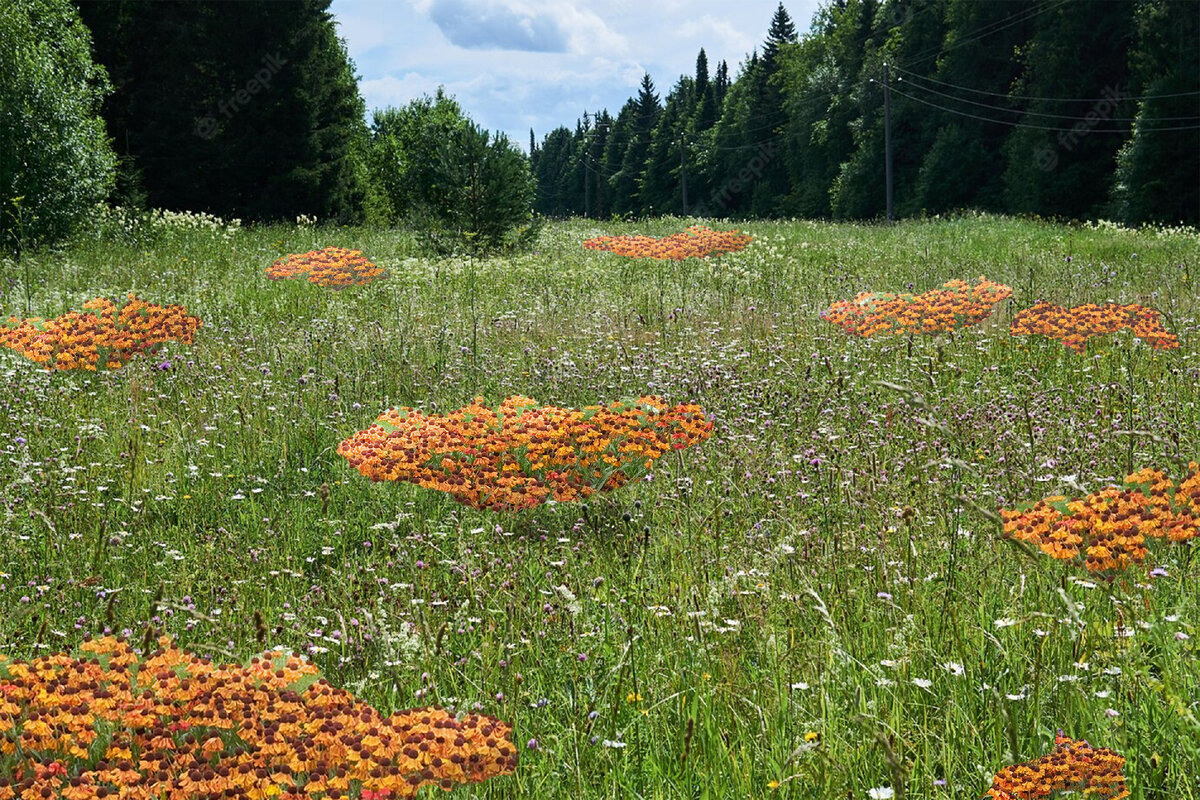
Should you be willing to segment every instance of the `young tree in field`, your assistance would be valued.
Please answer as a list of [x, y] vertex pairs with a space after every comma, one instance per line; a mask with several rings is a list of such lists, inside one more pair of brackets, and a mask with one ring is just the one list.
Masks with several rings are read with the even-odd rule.
[[403, 219], [415, 205], [433, 199], [430, 188], [435, 180], [431, 155], [436, 152], [440, 141], [450, 137], [469, 124], [457, 102], [439, 89], [435, 96], [420, 98], [401, 108], [390, 108], [374, 111], [367, 160], [372, 194], [379, 196], [380, 221], [392, 223]]
[[457, 102], [439, 90], [436, 96], [420, 98], [399, 109], [392, 108], [375, 112], [367, 162], [373, 187], [386, 201], [383, 205], [392, 221], [404, 221], [421, 233], [434, 248], [442, 252], [457, 251], [486, 252], [523, 244], [534, 232], [532, 213], [535, 186], [527, 157], [503, 135], [492, 135], [475, 125], [462, 112]]
[[432, 157], [432, 182], [427, 193], [414, 204], [410, 217], [438, 250], [445, 252], [463, 250], [475, 253], [486, 253], [527, 245], [536, 233], [532, 212], [534, 185], [527, 157], [503, 134], [492, 134], [474, 124], [467, 124], [440, 141]]
[[107, 84], [106, 72], [91, 61], [89, 33], [67, 0], [11, 0], [0, 17], [0, 244], [7, 252], [52, 242], [67, 236], [90, 209], [106, 197], [112, 185], [115, 160], [98, 113]]
[[94, 33], [96, 58], [110, 70], [116, 90], [103, 110], [121, 160], [120, 198], [123, 202], [260, 219], [290, 219], [300, 214], [348, 220], [357, 216], [362, 196], [357, 163], [365, 137], [364, 111], [350, 59], [337, 35], [327, 0], [248, 0], [226, 3], [155, 2], [151, 0], [79, 0], [79, 10]]

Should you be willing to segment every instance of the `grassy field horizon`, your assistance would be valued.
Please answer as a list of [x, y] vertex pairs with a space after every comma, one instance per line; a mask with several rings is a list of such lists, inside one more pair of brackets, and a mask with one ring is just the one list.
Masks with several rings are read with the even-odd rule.
[[[110, 222], [97, 238], [0, 264], [0, 317], [54, 317], [99, 296], [181, 304], [204, 321], [195, 339], [105, 373], [47, 372], [17, 353], [0, 348], [0, 653], [22, 659], [76, 648], [86, 635], [167, 633], [184, 649], [238, 663], [275, 646], [307, 656], [329, 680], [384, 711], [435, 703], [511, 722], [521, 759], [515, 774], [454, 791], [464, 797], [973, 798], [985, 794], [997, 769], [1050, 752], [1057, 731], [1122, 753], [1132, 798], [1200, 798], [1200, 565], [1195, 542], [1151, 544], [1155, 573], [1137, 566], [1111, 581], [1006, 542], [995, 512], [1058, 494], [1080, 497], [1150, 466], [1181, 480], [1200, 450], [1200, 233], [965, 215], [884, 225], [667, 219], [613, 223], [578, 219], [548, 223], [531, 252], [488, 258], [429, 258], [404, 230], [292, 225], [237, 227], [190, 217], [153, 223]], [[445, 413], [481, 396], [492, 405], [513, 394], [573, 408], [647, 395], [700, 404], [715, 426], [710, 440], [658, 461], [650, 478], [584, 504], [558, 503], [511, 515], [469, 509], [434, 491], [364, 479], [335, 450], [393, 406]], [[853, 338], [820, 317], [831, 304], [863, 292], [920, 292], [980, 276], [1014, 289], [981, 325], [937, 336]], [[1159, 310], [1179, 349], [1158, 351], [1124, 331], [1092, 340], [1081, 355], [1046, 337], [1010, 337], [1013, 315], [1041, 299], [1060, 304], [1137, 303]], [[636, 233], [664, 236], [697, 222], [754, 236], [747, 250], [706, 260], [638, 261], [581, 247], [590, 236]], [[336, 292], [263, 274], [278, 257], [326, 246], [357, 248], [388, 273], [381, 281]]]

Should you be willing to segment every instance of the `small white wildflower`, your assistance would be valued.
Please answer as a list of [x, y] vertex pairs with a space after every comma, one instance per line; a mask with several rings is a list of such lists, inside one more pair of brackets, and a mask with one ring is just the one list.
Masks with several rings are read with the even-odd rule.
[[928, 689], [932, 686], [933, 682], [931, 680], [923, 678], [913, 678], [912, 683], [918, 687], [924, 689]]
[[1013, 626], [1018, 624], [1017, 620], [1010, 618], [1005, 617], [994, 620], [993, 624], [997, 628], [1004, 628]]
[[895, 795], [894, 789], [889, 786], [885, 787], [875, 787], [868, 790], [868, 797], [872, 800], [891, 800]]

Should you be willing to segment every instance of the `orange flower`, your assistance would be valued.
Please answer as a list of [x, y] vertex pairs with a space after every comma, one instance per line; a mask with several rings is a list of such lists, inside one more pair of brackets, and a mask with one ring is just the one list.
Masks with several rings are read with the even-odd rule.
[[1200, 465], [1192, 461], [1187, 477], [1177, 486], [1160, 470], [1143, 469], [1126, 477], [1124, 486], [1106, 488], [1075, 501], [1061, 496], [1048, 497], [1023, 510], [1001, 510], [1004, 535], [1032, 544], [1051, 557], [1060, 560], [1081, 560], [1086, 569], [1093, 572], [1115, 572], [1145, 561], [1149, 553], [1145, 543], [1149, 538], [1180, 542], [1200, 537]]
[[266, 271], [267, 276], [273, 280], [301, 278], [306, 276], [309, 282], [322, 287], [337, 289], [365, 285], [384, 275], [382, 270], [362, 256], [361, 251], [334, 247], [327, 247], [320, 250], [315, 250], [302, 254], [289, 255], [274, 262]]
[[159, 306], [147, 303], [130, 293], [125, 304], [120, 306], [106, 298], [97, 298], [83, 304], [81, 312], [69, 312], [51, 320], [11, 318], [0, 324], [0, 345], [17, 351], [49, 370], [82, 369], [94, 372], [101, 363], [108, 369], [119, 369], [136, 355], [152, 353], [168, 341], [175, 340], [190, 344], [203, 322], [197, 317], [187, 315], [186, 309], [179, 305]]
[[[399, 798], [415, 796], [422, 785], [432, 784], [445, 789], [513, 772], [517, 759], [510, 726], [491, 717], [471, 715], [460, 719], [436, 707], [399, 712], [387, 717], [319, 678], [315, 666], [277, 651], [252, 660], [249, 666], [221, 666], [176, 648], [165, 638], [159, 650], [139, 659], [127, 643], [109, 637], [86, 642], [78, 659], [61, 654], [24, 662], [0, 658], [0, 714], [11, 725], [0, 741], [0, 798], [61, 796], [74, 800], [99, 797], [185, 800], [202, 796], [254, 799], [314, 797], [334, 789], [349, 797]], [[97, 761], [80, 745], [95, 741], [100, 730], [112, 738], [104, 758]]]
[[1082, 791], [1084, 796], [1098, 800], [1118, 800], [1130, 796], [1123, 773], [1126, 758], [1107, 748], [1094, 748], [1085, 741], [1072, 740], [1059, 731], [1052, 752], [1037, 759], [1003, 768], [995, 774], [992, 786], [984, 796], [993, 800], [1029, 800], [1033, 798], [1047, 798], [1058, 791]]
[[703, 226], [691, 226], [686, 231], [661, 238], [640, 235], [628, 236], [603, 236], [587, 240], [583, 244], [584, 248], [594, 250], [606, 250], [623, 256], [635, 258], [650, 258], [664, 260], [680, 260], [691, 257], [699, 258], [743, 250], [751, 241], [753, 237], [734, 231], [715, 231]]
[[838, 301], [822, 314], [823, 318], [853, 335], [864, 337], [887, 335], [924, 333], [929, 334], [953, 330], [978, 324], [990, 316], [995, 305], [1012, 296], [1012, 289], [1005, 285], [991, 282], [981, 277], [975, 286], [960, 280], [953, 280], [944, 284], [942, 289], [928, 291], [918, 295], [862, 292], [851, 301]]
[[1081, 354], [1085, 352], [1088, 339], [1128, 328], [1138, 337], [1156, 349], [1174, 349], [1180, 347], [1177, 337], [1165, 329], [1160, 312], [1137, 304], [1123, 305], [1109, 303], [1101, 305], [1089, 304], [1068, 308], [1044, 302], [1039, 303], [1018, 313], [1011, 324], [1011, 335], [1018, 336], [1039, 334], [1060, 340], [1068, 349]]
[[534, 507], [548, 500], [569, 502], [583, 499], [598, 491], [610, 491], [644, 475], [654, 460], [673, 449], [683, 449], [710, 437], [712, 425], [697, 405], [668, 406], [659, 398], [645, 396], [635, 401], [575, 409], [539, 405], [528, 397], [512, 396], [495, 409], [483, 405], [482, 398], [449, 414], [425, 414], [406, 407], [387, 411], [371, 427], [342, 442], [337, 450], [363, 475], [377, 481], [404, 481], [451, 494], [459, 502], [474, 507], [506, 512]]

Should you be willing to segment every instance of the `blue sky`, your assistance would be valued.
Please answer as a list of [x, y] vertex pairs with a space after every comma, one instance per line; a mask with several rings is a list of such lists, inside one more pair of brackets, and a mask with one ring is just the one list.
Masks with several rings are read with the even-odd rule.
[[[581, 113], [607, 107], [614, 114], [635, 91], [644, 72], [649, 72], [662, 97], [681, 74], [692, 74], [698, 49], [705, 47], [711, 70], [724, 58], [735, 75], [742, 59], [764, 40], [778, 0], [691, 0], [343, 0], [333, 0], [331, 8], [361, 77], [359, 86], [369, 109], [403, 104], [443, 86], [475, 121], [489, 129], [504, 131], [526, 149], [531, 126], [540, 140], [557, 125], [572, 126]], [[792, 0], [784, 4], [801, 34], [807, 29], [818, 0]]]

